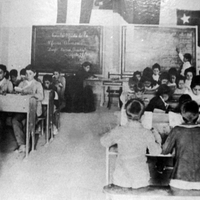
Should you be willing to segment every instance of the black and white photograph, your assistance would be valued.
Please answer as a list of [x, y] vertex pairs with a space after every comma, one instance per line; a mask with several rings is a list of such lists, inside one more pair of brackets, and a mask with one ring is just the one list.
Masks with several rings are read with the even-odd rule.
[[0, 0], [0, 189], [0, 200], [159, 200], [189, 200], [200, 199], [200, 63], [200, 0], [37, 0]]

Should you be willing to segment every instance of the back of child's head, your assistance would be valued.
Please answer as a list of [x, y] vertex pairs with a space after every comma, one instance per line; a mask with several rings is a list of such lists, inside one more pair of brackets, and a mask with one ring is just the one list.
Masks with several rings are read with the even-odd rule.
[[10, 72], [10, 78], [12, 76], [17, 77], [18, 75], [18, 71], [16, 69], [12, 69]]
[[152, 76], [153, 72], [151, 68], [147, 67], [146, 67], [143, 71], [142, 75], [145, 76]]
[[188, 101], [183, 104], [181, 108], [181, 113], [183, 120], [187, 123], [195, 123], [197, 120], [199, 116], [199, 107], [197, 103], [195, 101], [191, 100], [192, 101]]
[[185, 53], [184, 56], [185, 60], [186, 58], [188, 62], [189, 61], [191, 64], [192, 56], [192, 55], [188, 53]]
[[180, 107], [185, 103], [185, 102], [190, 101], [192, 100], [191, 96], [188, 94], [182, 94], [179, 98], [178, 102]]
[[156, 63], [152, 66], [152, 70], [157, 69], [160, 71], [161, 69], [160, 65], [157, 63]]
[[195, 86], [199, 85], [197, 86], [200, 86], [200, 75], [197, 75], [193, 77], [191, 82], [191, 86], [190, 86], [192, 90]]
[[144, 103], [141, 99], [135, 98], [134, 99], [130, 99], [125, 105], [126, 113], [129, 120], [140, 120], [140, 119], [143, 114], [145, 109], [145, 105]]
[[156, 94], [158, 96], [164, 96], [162, 95], [166, 94], [170, 96], [171, 95], [171, 91], [170, 87], [164, 84], [163, 84], [159, 86], [157, 91]]

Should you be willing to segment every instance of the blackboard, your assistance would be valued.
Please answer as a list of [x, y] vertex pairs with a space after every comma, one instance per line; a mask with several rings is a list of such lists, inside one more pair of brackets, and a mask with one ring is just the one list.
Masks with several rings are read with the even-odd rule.
[[183, 54], [185, 53], [189, 53], [193, 56], [192, 63], [193, 66], [196, 66], [196, 49], [197, 45], [196, 32], [196, 27], [187, 27], [179, 26], [169, 27], [149, 25], [135, 25], [131, 26], [122, 26], [122, 73], [129, 73], [137, 70], [142, 71], [144, 68], [149, 67], [151, 68], [154, 63], [159, 63], [162, 71], [168, 70], [169, 68], [174, 67], [179, 68], [182, 64], [179, 58], [177, 53], [176, 48], [179, 48]]
[[54, 26], [33, 26], [32, 31], [32, 45], [31, 62], [36, 68], [40, 72], [53, 72], [53, 68], [60, 68], [61, 72], [68, 73], [72, 73], [77, 72], [83, 62], [88, 61], [93, 63], [92, 72], [96, 74], [102, 74], [102, 66], [101, 62], [102, 50], [102, 26], [74, 25], [56, 25]]

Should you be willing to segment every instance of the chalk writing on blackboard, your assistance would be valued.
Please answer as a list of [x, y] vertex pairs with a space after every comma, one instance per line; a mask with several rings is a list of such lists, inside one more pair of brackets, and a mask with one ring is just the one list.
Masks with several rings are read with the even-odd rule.
[[176, 52], [176, 48], [178, 48], [184, 53], [188, 53], [192, 54], [193, 58], [192, 63], [195, 67], [196, 61], [196, 27], [174, 27], [152, 26], [145, 25], [143, 26], [136, 25], [134, 26], [122, 26], [123, 38], [123, 47], [122, 58], [123, 62], [122, 72], [126, 73], [128, 72], [132, 72], [137, 70], [141, 71], [147, 67], [151, 67], [155, 63], [159, 63], [161, 67], [161, 70], [167, 70], [172, 67], [180, 68], [181, 62]]
[[80, 67], [83, 62], [88, 61], [93, 64], [92, 72], [98, 74], [102, 73], [101, 59], [102, 49], [102, 27], [98, 26], [68, 26], [59, 25], [55, 26], [33, 26], [32, 47], [32, 62], [40, 72], [49, 72], [53, 71], [53, 68], [57, 67], [61, 68], [63, 72], [76, 72]]

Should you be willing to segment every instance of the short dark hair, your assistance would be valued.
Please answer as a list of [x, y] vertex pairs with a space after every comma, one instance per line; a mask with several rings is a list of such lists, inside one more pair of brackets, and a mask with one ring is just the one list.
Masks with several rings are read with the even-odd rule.
[[193, 74], [194, 77], [196, 73], [196, 69], [194, 67], [190, 67], [188, 68], [184, 71], [184, 73], [185, 77], [187, 73], [190, 72]]
[[180, 106], [184, 103], [188, 101], [192, 100], [192, 99], [189, 94], [183, 94], [180, 96], [178, 101]]
[[24, 68], [20, 70], [20, 75], [26, 75], [26, 69]]
[[139, 120], [144, 112], [145, 110], [145, 105], [144, 103], [141, 99], [137, 98], [133, 98], [135, 99], [130, 99], [125, 105], [126, 113], [128, 118], [132, 120]]
[[141, 77], [142, 73], [140, 71], [136, 71], [133, 73], [133, 77], [136, 77], [136, 75], [140, 75]]
[[58, 72], [60, 74], [62, 71], [60, 67], [58, 66], [57, 66], [53, 68], [53, 72]]
[[137, 92], [141, 91], [142, 92], [146, 91], [145, 90], [145, 87], [143, 83], [144, 82], [138, 82], [134, 87], [134, 91]]
[[45, 81], [49, 81], [51, 84], [52, 80], [52, 76], [48, 74], [45, 74], [43, 77], [43, 83], [45, 83]]
[[16, 69], [12, 69], [10, 72], [10, 76], [14, 76], [17, 77], [18, 75], [18, 71]]
[[5, 74], [7, 71], [7, 67], [5, 65], [1, 64], [0, 63], [0, 68]]
[[30, 70], [35, 73], [37, 73], [37, 72], [34, 66], [30, 64], [26, 66], [25, 70]]
[[143, 71], [143, 76], [152, 76], [153, 72], [153, 71], [150, 67], [146, 67]]
[[183, 119], [186, 123], [191, 122], [195, 123], [197, 120], [199, 116], [199, 107], [197, 103], [198, 102], [196, 102], [192, 100], [193, 101], [189, 101], [185, 102], [181, 108], [181, 114]]
[[160, 76], [160, 81], [164, 79], [167, 79], [169, 82], [170, 78], [169, 73], [165, 71], [166, 72], [163, 72]]
[[92, 65], [90, 62], [87, 61], [83, 63], [82, 66], [83, 67], [90, 66], [91, 69]]
[[176, 68], [175, 67], [171, 67], [168, 71], [169, 75], [173, 75], [177, 76], [178, 73]]
[[184, 55], [184, 59], [185, 57], [191, 64], [192, 56], [192, 55], [188, 53], [185, 53]]
[[152, 70], [157, 69], [155, 68], [159, 69], [160, 72], [161, 68], [159, 64], [157, 63], [156, 63], [152, 66]]
[[196, 85], [199, 85], [200, 87], [200, 75], [197, 75], [193, 77], [191, 83], [190, 87], [191, 87], [192, 90]]

